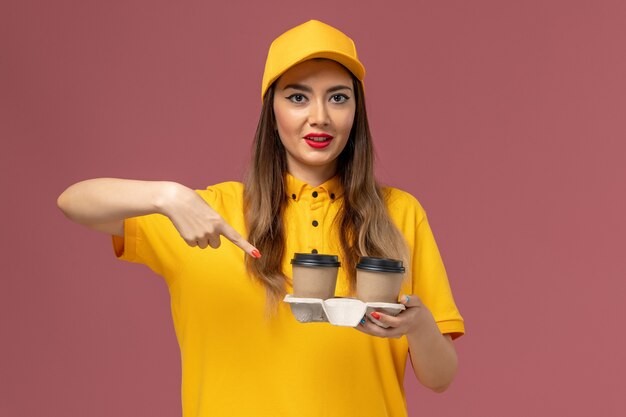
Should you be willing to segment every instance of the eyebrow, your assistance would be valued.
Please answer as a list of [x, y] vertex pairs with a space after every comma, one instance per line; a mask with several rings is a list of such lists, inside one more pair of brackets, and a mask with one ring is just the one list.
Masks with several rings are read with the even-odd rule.
[[[307, 92], [312, 93], [312, 89], [309, 86], [301, 84], [287, 84], [283, 89], [283, 91], [290, 88]], [[343, 85], [339, 85], [332, 87], [327, 90], [327, 93], [345, 89], [352, 90], [350, 87]]]

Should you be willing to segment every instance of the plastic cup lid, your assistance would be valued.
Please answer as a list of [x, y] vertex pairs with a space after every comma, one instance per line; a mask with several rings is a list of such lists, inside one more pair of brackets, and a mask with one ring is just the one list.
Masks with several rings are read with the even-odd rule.
[[291, 261], [292, 265], [300, 266], [315, 267], [338, 267], [341, 266], [337, 255], [317, 254], [299, 253], [295, 253], [294, 257]]
[[360, 257], [359, 262], [356, 267], [358, 269], [376, 272], [382, 272], [403, 273], [406, 271], [401, 260], [388, 259], [384, 258], [366, 257]]

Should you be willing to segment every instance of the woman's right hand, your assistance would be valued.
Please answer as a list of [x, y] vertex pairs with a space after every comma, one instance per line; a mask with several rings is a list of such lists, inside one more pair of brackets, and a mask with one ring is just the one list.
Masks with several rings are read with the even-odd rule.
[[260, 258], [260, 252], [229, 224], [207, 203], [192, 189], [177, 183], [170, 183], [164, 194], [161, 204], [161, 213], [169, 217], [181, 236], [189, 246], [203, 248], [210, 246], [217, 249], [221, 244], [220, 236], [224, 236], [247, 253], [256, 258]]
[[146, 181], [111, 178], [97, 178], [79, 182], [69, 187], [58, 197], [57, 205], [69, 219], [95, 230], [118, 236], [124, 236], [124, 219], [132, 217], [156, 213], [167, 215], [188, 245], [203, 248], [209, 246], [216, 248], [220, 246], [220, 236], [224, 236], [256, 259], [260, 257], [259, 251], [248, 242], [194, 191], [178, 183], [167, 181]]

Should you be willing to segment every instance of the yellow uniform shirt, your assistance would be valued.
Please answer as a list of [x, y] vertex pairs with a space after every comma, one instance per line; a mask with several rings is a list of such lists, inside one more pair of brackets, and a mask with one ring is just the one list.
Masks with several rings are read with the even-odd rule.
[[[122, 259], [145, 264], [165, 279], [169, 289], [173, 322], [181, 351], [183, 417], [277, 417], [288, 416], [311, 417], [398, 417], [407, 415], [403, 382], [408, 350], [407, 338], [387, 339], [370, 336], [351, 328], [334, 326], [328, 323], [298, 323], [286, 303], [281, 303], [278, 315], [270, 320], [264, 316], [265, 291], [245, 273], [243, 251], [224, 237], [219, 249], [189, 247], [167, 217], [154, 214], [125, 220], [125, 238], [113, 237], [115, 254]], [[464, 333], [463, 320], [455, 305], [442, 261], [423, 209], [413, 196], [397, 189], [387, 188], [390, 215], [407, 240], [412, 256], [412, 277], [404, 284], [403, 293], [418, 295], [432, 313], [442, 333], [452, 333], [455, 338]], [[340, 254], [336, 231], [330, 228], [342, 200], [341, 184], [336, 176], [318, 187], [312, 187], [287, 174], [285, 178], [289, 201], [285, 216], [287, 242], [283, 269], [290, 278], [292, 253], [317, 251], [321, 254]], [[196, 192], [242, 235], [247, 236], [243, 215], [243, 184], [236, 182], [224, 182]], [[336, 296], [346, 296], [348, 289], [345, 272], [340, 267]]]

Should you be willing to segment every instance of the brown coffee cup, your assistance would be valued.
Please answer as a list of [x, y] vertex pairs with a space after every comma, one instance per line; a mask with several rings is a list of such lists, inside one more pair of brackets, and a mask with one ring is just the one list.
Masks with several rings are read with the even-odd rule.
[[293, 293], [294, 297], [303, 298], [311, 298], [328, 299], [334, 297], [338, 270], [340, 263], [336, 255], [317, 254], [295, 253], [292, 261]]
[[401, 260], [369, 257], [361, 257], [356, 267], [356, 286], [357, 298], [364, 302], [376, 302], [397, 303], [399, 294], [404, 276], [405, 269]]

